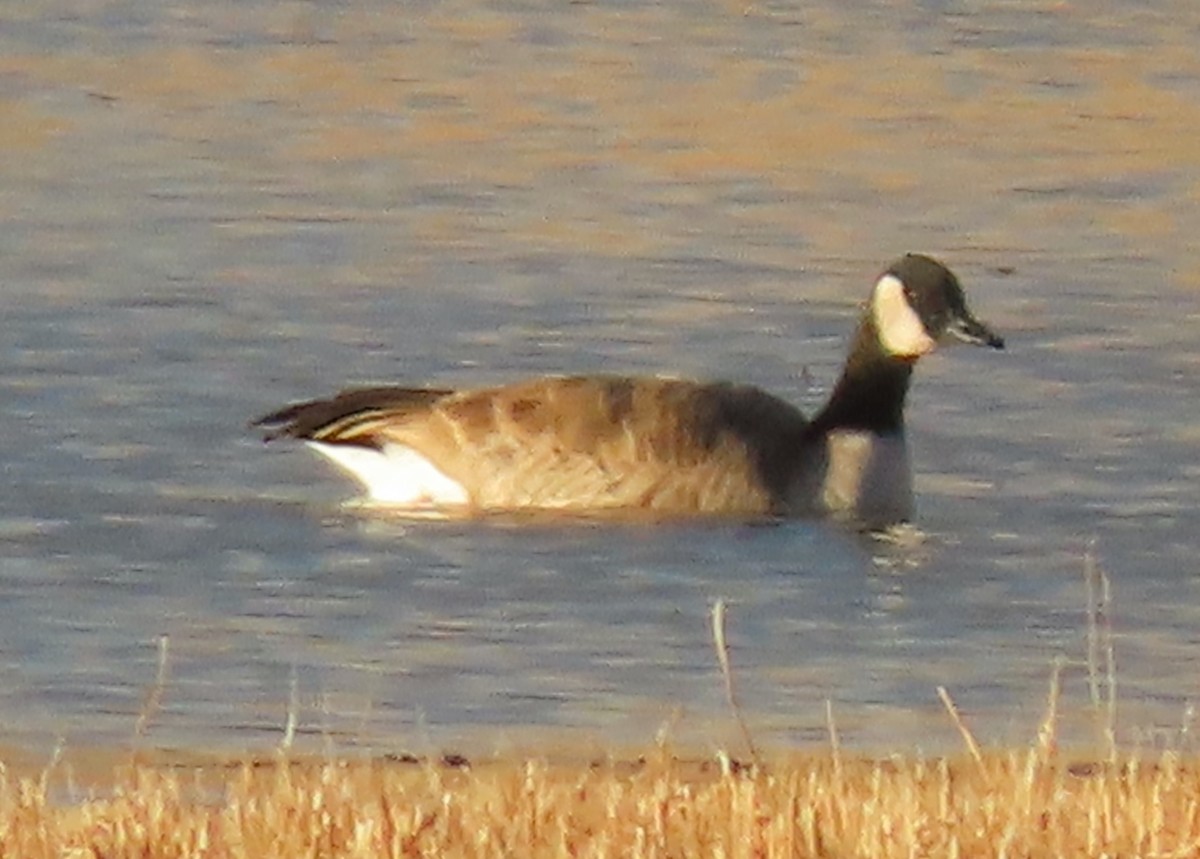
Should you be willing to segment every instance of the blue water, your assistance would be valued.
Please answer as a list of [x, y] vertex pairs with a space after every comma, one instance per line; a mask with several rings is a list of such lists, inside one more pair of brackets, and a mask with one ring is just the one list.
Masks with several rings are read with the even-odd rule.
[[[428, 3], [411, 19], [384, 5], [121, 4], [89, 10], [0, 11], [0, 125], [0, 214], [3, 494], [0, 498], [0, 741], [34, 746], [131, 742], [167, 636], [163, 701], [136, 742], [197, 747], [266, 747], [280, 742], [291, 710], [303, 741], [370, 748], [582, 736], [647, 743], [662, 726], [696, 744], [736, 741], [707, 625], [712, 602], [725, 599], [739, 699], [762, 742], [824, 743], [828, 700], [847, 744], [939, 748], [959, 741], [935, 693], [944, 685], [983, 740], [1025, 743], [1040, 719], [1052, 666], [1061, 657], [1068, 728], [1088, 741], [1086, 554], [1112, 577], [1111, 626], [1123, 742], [1178, 743], [1197, 674], [1199, 300], [1188, 235], [1195, 234], [1197, 163], [1171, 144], [1200, 113], [1200, 67], [1189, 55], [1198, 15], [1171, 2], [1128, 14], [1120, 4], [1028, 14], [936, 3], [899, 11], [864, 4], [473, 6]], [[907, 249], [938, 253], [962, 275], [975, 312], [1008, 338], [1007, 352], [949, 349], [921, 363], [910, 404], [920, 535], [896, 546], [821, 523], [625, 525], [546, 521], [402, 522], [346, 506], [354, 488], [301, 449], [262, 446], [246, 423], [283, 403], [365, 383], [485, 384], [539, 373], [656, 372], [751, 381], [813, 409], [829, 389], [870, 279]], [[989, 99], [1002, 116], [1071, 117], [1094, 134], [1055, 124], [989, 127]], [[810, 115], [789, 115], [789, 92], [838, 80]], [[811, 125], [833, 142], [789, 155], [790, 129]], [[1121, 88], [1128, 77], [1168, 106]], [[1112, 114], [1091, 112], [1112, 91]]]

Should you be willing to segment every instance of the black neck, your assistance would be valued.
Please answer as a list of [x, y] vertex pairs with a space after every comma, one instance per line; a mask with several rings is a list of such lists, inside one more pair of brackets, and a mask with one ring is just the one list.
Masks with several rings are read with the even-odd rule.
[[897, 433], [903, 430], [903, 408], [915, 359], [903, 359], [887, 354], [883, 348], [873, 319], [868, 314], [859, 325], [844, 370], [826, 405], [806, 428], [809, 435], [823, 434], [836, 429], [859, 430], [880, 433]]

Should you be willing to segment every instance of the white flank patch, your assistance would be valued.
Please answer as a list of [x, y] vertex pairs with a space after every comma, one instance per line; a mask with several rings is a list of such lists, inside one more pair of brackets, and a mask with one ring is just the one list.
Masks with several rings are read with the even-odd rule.
[[886, 274], [876, 283], [871, 302], [875, 324], [883, 347], [888, 353], [898, 357], [915, 358], [929, 353], [935, 348], [936, 342], [927, 332], [923, 323], [908, 301], [902, 281], [890, 274]]
[[388, 444], [381, 450], [351, 445], [337, 445], [308, 441], [308, 446], [324, 456], [362, 483], [372, 501], [384, 504], [412, 507], [463, 505], [468, 503], [469, 497], [462, 485], [448, 477], [426, 458], [410, 448], [402, 445]]

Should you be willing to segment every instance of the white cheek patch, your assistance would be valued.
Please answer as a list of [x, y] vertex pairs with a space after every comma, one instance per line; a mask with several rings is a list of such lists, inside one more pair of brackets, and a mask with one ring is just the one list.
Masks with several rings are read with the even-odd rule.
[[462, 485], [448, 477], [426, 458], [410, 448], [402, 445], [388, 444], [381, 450], [351, 445], [336, 445], [309, 441], [308, 446], [324, 456], [362, 483], [372, 501], [384, 504], [411, 507], [467, 505], [469, 497]]
[[927, 332], [923, 323], [908, 301], [902, 281], [890, 274], [886, 274], [876, 283], [871, 302], [873, 317], [883, 347], [890, 354], [898, 357], [915, 358], [929, 353], [935, 348], [936, 342]]

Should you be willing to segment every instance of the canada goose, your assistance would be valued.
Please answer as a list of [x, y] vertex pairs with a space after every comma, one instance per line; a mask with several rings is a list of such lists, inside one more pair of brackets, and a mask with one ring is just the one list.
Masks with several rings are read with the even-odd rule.
[[912, 512], [911, 476], [902, 409], [914, 364], [946, 336], [1001, 350], [1004, 341], [971, 315], [956, 275], [931, 257], [909, 254], [892, 264], [876, 282], [851, 345], [845, 367], [826, 405], [810, 422], [795, 406], [748, 385], [602, 375], [540, 378], [496, 387], [468, 389], [382, 387], [347, 390], [331, 398], [293, 404], [254, 422], [267, 430], [265, 439], [293, 438], [302, 440], [359, 480], [373, 501], [409, 509], [469, 512], [544, 509], [585, 512], [620, 510], [672, 515], [833, 515], [877, 528], [908, 519]]

